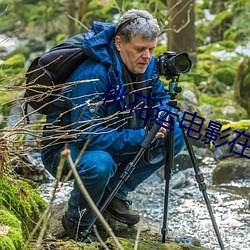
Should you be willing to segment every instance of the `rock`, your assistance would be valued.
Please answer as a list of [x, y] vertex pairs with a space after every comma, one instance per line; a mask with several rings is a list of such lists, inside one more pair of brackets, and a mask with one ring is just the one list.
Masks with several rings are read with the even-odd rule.
[[249, 179], [250, 177], [250, 163], [249, 159], [245, 158], [237, 157], [228, 157], [217, 164], [213, 172], [213, 183], [216, 184], [227, 183], [233, 180], [245, 179]]
[[176, 189], [185, 187], [189, 185], [190, 185], [190, 176], [193, 176], [193, 169], [189, 168], [189, 169], [184, 170], [177, 173], [173, 175], [171, 179], [170, 186], [172, 189]]
[[[115, 220], [111, 217], [104, 214], [106, 220], [112, 229], [112, 230], [124, 248], [125, 249], [134, 249], [135, 240], [138, 236], [138, 232], [140, 232], [139, 237], [139, 249], [170, 250], [178, 249], [183, 250], [210, 250], [207, 248], [201, 247], [199, 242], [196, 238], [177, 235], [170, 231], [166, 239], [166, 243], [162, 243], [161, 229], [157, 226], [153, 224], [148, 220], [144, 219], [141, 219], [140, 223], [134, 226], [129, 226], [125, 224], [119, 222]], [[68, 243], [71, 242], [71, 248], [75, 244], [76, 248], [80, 244], [86, 244], [84, 243], [78, 243], [65, 239], [56, 239], [57, 235], [61, 235], [64, 230], [61, 223], [61, 217], [65, 212], [67, 208], [67, 204], [68, 203], [64, 202], [53, 206], [51, 215], [51, 219], [47, 231], [47, 235], [45, 239], [43, 244], [46, 244], [46, 240], [55, 247], [57, 244], [69, 247]], [[114, 244], [112, 238], [108, 237], [110, 238], [105, 239], [108, 246], [109, 244], [110, 249], [114, 249]], [[103, 248], [91, 242], [86, 249], [103, 249]], [[92, 243], [96, 248], [91, 248]], [[63, 240], [64, 244], [62, 244], [62, 240]], [[67, 249], [65, 248], [59, 248], [62, 249]]]
[[184, 90], [182, 93], [182, 99], [183, 99], [189, 102], [190, 103], [195, 104], [193, 105], [198, 105], [198, 101], [196, 96], [195, 93], [191, 92], [193, 91], [188, 90]]

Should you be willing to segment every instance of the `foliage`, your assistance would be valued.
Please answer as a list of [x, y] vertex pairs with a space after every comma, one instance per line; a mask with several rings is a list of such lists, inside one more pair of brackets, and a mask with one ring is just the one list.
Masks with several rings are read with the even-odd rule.
[[21, 224], [20, 222], [15, 215], [12, 214], [8, 211], [4, 209], [0, 209], [0, 226], [7, 232], [3, 233], [0, 233], [0, 249], [10, 250], [21, 249], [23, 245], [24, 241], [22, 234]]
[[40, 215], [41, 210], [44, 210], [46, 206], [45, 201], [40, 197], [38, 193], [27, 181], [23, 180], [14, 179], [13, 177], [8, 175], [2, 174], [0, 181], [0, 207], [3, 207], [7, 209], [14, 215], [22, 222], [22, 228], [24, 237], [27, 238], [29, 232], [31, 232], [34, 227], [35, 223], [39, 220], [41, 213]]
[[[2, 70], [0, 72], [0, 86], [6, 86], [10, 87], [11, 85], [13, 86], [17, 86], [22, 84], [23, 82], [23, 74], [25, 71], [24, 64], [25, 66], [25, 60], [26, 60], [23, 54], [16, 54], [14, 55], [3, 62], [1, 66]], [[1, 92], [0, 94], [1, 96]]]
[[[239, 44], [245, 45], [249, 41], [250, 33], [248, 26], [245, 24], [250, 22], [250, 17], [249, 13], [250, 7], [250, 2], [243, 0], [236, 1], [232, 0], [226, 1], [217, 0], [215, 1], [205, 0], [201, 3], [196, 5], [196, 13], [199, 15], [197, 20], [201, 20], [197, 24], [198, 38], [200, 42], [207, 43], [218, 41], [227, 40], [231, 40]], [[205, 15], [204, 12], [205, 10], [209, 12], [210, 15]]]
[[235, 75], [235, 71], [234, 70], [229, 68], [230, 67], [220, 67], [222, 68], [218, 68], [214, 70], [213, 75], [214, 79], [216, 79], [220, 82], [223, 83], [228, 86], [232, 86], [234, 82]]
[[222, 124], [231, 124], [233, 120], [234, 121], [238, 121], [243, 119], [247, 119], [248, 117], [246, 110], [240, 106], [235, 98], [234, 93], [230, 90], [226, 90], [223, 94], [215, 96], [208, 95], [203, 93], [198, 94], [199, 98], [200, 108], [206, 107], [206, 105], [208, 105], [212, 107], [212, 113], [206, 115], [206, 118], [212, 120], [217, 121]]
[[243, 107], [244, 107], [247, 111], [250, 116], [249, 91], [250, 93], [250, 60], [249, 58], [245, 58], [245, 60], [243, 61], [238, 69], [238, 70], [235, 82], [235, 94], [238, 101], [241, 105]]

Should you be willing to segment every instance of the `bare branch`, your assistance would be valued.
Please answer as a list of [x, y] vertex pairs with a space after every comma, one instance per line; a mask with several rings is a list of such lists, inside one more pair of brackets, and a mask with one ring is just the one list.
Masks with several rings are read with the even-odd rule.
[[80, 190], [81, 191], [92, 210], [93, 210], [104, 227], [105, 229], [113, 239], [118, 249], [123, 250], [123, 248], [120, 244], [113, 232], [111, 228], [106, 221], [98, 209], [90, 196], [87, 191], [83, 183], [80, 178], [79, 174], [78, 174], [73, 161], [71, 157], [70, 150], [68, 149], [66, 149], [61, 152], [61, 157], [67, 159], [68, 162], [71, 169], [73, 173], [74, 178], [77, 183]]

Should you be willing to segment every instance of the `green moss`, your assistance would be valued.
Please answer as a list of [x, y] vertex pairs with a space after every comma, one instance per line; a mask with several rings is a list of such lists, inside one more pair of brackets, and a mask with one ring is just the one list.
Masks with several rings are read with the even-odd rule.
[[25, 66], [25, 56], [22, 54], [16, 54], [6, 60], [1, 64], [0, 83], [1, 85], [5, 85], [6, 84], [9, 86], [19, 86], [24, 83], [25, 77], [25, 71], [26, 73]]
[[248, 58], [246, 58], [240, 65], [237, 71], [237, 75], [235, 79], [235, 95], [240, 105], [247, 110], [247, 111], [250, 116], [250, 104], [249, 100], [250, 88], [250, 59]]
[[218, 44], [222, 47], [227, 51], [230, 52], [234, 51], [237, 45], [234, 40], [222, 40], [224, 41], [220, 41]]
[[216, 69], [213, 74], [213, 78], [216, 79], [221, 82], [229, 86], [232, 86], [234, 82], [235, 74], [235, 70], [231, 69], [227, 67], [221, 67], [217, 69]]
[[19, 68], [23, 68], [25, 63], [25, 58], [23, 54], [18, 54], [14, 55], [3, 62], [2, 67], [3, 71], [4, 69], [8, 69], [12, 67]]
[[17, 229], [11, 228], [7, 236], [11, 239], [14, 245], [17, 250], [22, 248], [22, 247], [24, 244], [24, 240], [22, 235], [22, 231], [21, 230], [19, 231], [15, 230]]
[[0, 249], [5, 250], [16, 250], [15, 246], [12, 240], [6, 235], [1, 235], [0, 233]]
[[4, 224], [11, 227], [18, 229], [16, 230], [21, 230], [21, 225], [20, 221], [15, 217], [17, 216], [15, 216], [6, 210], [2, 209], [0, 209], [0, 221]]
[[[160, 241], [151, 240], [145, 241], [140, 241], [139, 239], [138, 249], [141, 250], [153, 250], [151, 249], [158, 250], [192, 250], [205, 249], [203, 248], [194, 246], [194, 245], [185, 244], [172, 242], [163, 243]], [[132, 239], [118, 238], [118, 239], [124, 250], [134, 250], [135, 240]], [[112, 244], [113, 246], [113, 241], [110, 237], [106, 242]]]
[[0, 235], [5, 237], [0, 237], [0, 249], [21, 249], [24, 243], [24, 242], [22, 234], [21, 224], [19, 220], [12, 214], [9, 211], [2, 209], [0, 211], [0, 224], [10, 227], [8, 230], [8, 233], [5, 235]]
[[236, 129], [242, 131], [240, 130], [248, 129], [250, 126], [250, 120], [242, 120], [240, 121], [228, 123], [222, 126], [222, 130], [226, 129], [230, 127], [231, 127], [231, 131], [232, 130]]
[[221, 97], [213, 97], [206, 95], [201, 95], [199, 98], [199, 102], [200, 104], [204, 103], [209, 104], [215, 107], [221, 108], [221, 107], [225, 100], [220, 96]]
[[46, 205], [45, 201], [40, 197], [38, 193], [31, 185], [26, 182], [22, 180], [15, 180], [9, 177], [5, 176], [0, 179], [0, 206], [3, 206], [16, 216], [21, 222], [23, 233], [25, 238], [27, 238], [29, 234], [33, 229], [35, 224], [39, 219], [41, 214], [40, 215], [41, 210], [45, 210]]

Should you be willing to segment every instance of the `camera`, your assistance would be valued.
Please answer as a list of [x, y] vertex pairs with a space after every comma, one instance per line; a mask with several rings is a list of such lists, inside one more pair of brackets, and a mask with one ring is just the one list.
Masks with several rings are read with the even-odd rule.
[[168, 80], [178, 76], [182, 73], [187, 73], [190, 69], [192, 65], [192, 61], [187, 53], [184, 53], [176, 54], [176, 52], [170, 51], [166, 52], [165, 52], [157, 58], [156, 63], [156, 65], [157, 73], [162, 76], [165, 76]]

